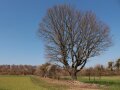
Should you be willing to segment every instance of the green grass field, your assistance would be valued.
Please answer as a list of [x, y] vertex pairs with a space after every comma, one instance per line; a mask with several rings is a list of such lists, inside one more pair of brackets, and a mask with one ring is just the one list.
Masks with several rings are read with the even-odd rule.
[[[67, 88], [67, 87], [62, 85], [61, 87], [61, 85], [49, 83], [43, 80], [38, 77], [34, 76], [0, 76], [0, 90], [66, 90]], [[120, 76], [112, 76], [102, 77], [101, 79], [97, 78], [96, 78], [95, 82], [92, 76], [90, 82], [88, 77], [79, 76], [81, 77], [78, 77], [78, 80], [82, 82], [90, 83], [94, 83], [98, 84], [105, 85], [108, 87], [106, 88], [101, 88], [104, 90], [120, 90]]]
[[[91, 79], [89, 82], [89, 77], [85, 77], [81, 76], [83, 77], [78, 77], [78, 80], [82, 82], [89, 83], [94, 83], [102, 85], [105, 85], [109, 87], [104, 89], [106, 90], [120, 90], [120, 76], [105, 76], [101, 77], [101, 78], [100, 80], [98, 76], [94, 82], [94, 77], [91, 77]], [[103, 89], [105, 88], [101, 88]]]
[[65, 90], [66, 87], [53, 84], [48, 83], [34, 76], [0, 76], [0, 90]]

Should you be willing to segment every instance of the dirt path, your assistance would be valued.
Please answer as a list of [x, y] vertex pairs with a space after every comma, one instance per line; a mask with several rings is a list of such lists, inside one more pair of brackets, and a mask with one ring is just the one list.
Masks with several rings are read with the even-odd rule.
[[100, 86], [96, 84], [90, 84], [77, 81], [67, 80], [59, 80], [47, 78], [41, 78], [41, 79], [46, 81], [46, 82], [55, 84], [60, 85], [64, 85], [68, 87], [70, 88], [67, 90], [100, 90]]

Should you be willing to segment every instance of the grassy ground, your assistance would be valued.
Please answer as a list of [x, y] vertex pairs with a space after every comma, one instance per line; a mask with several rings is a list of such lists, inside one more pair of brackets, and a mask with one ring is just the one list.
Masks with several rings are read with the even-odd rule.
[[51, 84], [44, 81], [39, 78], [32, 76], [0, 76], [0, 90], [65, 90], [66, 87], [57, 85], [55, 84]]
[[[0, 90], [65, 90], [69, 88], [67, 87], [66, 86], [62, 84], [62, 85], [55, 83], [51, 83], [39, 77], [33, 76], [0, 76]], [[93, 76], [89, 82], [89, 78], [87, 77], [78, 77], [78, 80], [82, 82], [91, 83], [95, 83], [103, 85], [106, 85], [107, 87], [108, 88], [103, 88], [101, 89], [108, 90], [120, 90], [120, 76], [109, 76], [105, 77], [100, 78], [102, 79], [96, 78], [95, 82]]]
[[[105, 88], [105, 90], [120, 90], [120, 76], [107, 76], [106, 77], [105, 76], [100, 79], [97, 77], [96, 80], [94, 81], [94, 78], [93, 77], [91, 77], [91, 80], [89, 81], [89, 78], [88, 77], [83, 77], [83, 76], [82, 77], [78, 77], [78, 80], [82, 82], [86, 82], [86, 83], [96, 83], [96, 84], [105, 85], [108, 86], [108, 88]], [[104, 88], [103, 89], [104, 89]]]

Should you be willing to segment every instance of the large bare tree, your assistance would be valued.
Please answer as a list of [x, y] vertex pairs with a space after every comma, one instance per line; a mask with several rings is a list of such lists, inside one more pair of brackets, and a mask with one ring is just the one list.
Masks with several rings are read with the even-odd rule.
[[57, 5], [53, 7], [48, 9], [47, 13], [43, 18], [43, 19], [40, 24], [39, 29], [39, 34], [46, 42], [46, 48], [47, 56], [51, 61], [55, 61], [59, 62], [63, 64], [65, 69], [68, 71], [72, 78], [73, 79], [77, 79], [77, 72], [78, 72], [83, 68], [90, 57], [93, 57], [98, 55], [108, 47], [109, 47], [111, 43], [111, 39], [109, 35], [109, 27], [105, 24], [99, 20], [97, 19], [95, 14], [91, 12], [82, 12], [76, 9], [69, 5]]

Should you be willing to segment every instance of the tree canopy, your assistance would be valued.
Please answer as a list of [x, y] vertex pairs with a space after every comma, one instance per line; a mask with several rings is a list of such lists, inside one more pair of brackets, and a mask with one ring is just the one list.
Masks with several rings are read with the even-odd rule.
[[88, 59], [95, 56], [100, 55], [100, 53], [108, 48], [111, 44], [111, 38], [109, 32], [110, 31], [108, 26], [106, 24], [99, 20], [98, 19], [94, 13], [90, 11], [85, 12], [81, 12], [81, 11], [76, 9], [69, 5], [56, 5], [55, 7], [49, 8], [46, 14], [40, 24], [39, 33], [40, 37], [42, 37], [46, 42], [46, 50], [47, 58], [51, 61], [55, 61], [63, 64], [65, 68], [69, 73], [72, 77], [74, 79], [78, 78], [76, 76], [76, 75], [85, 65]]

